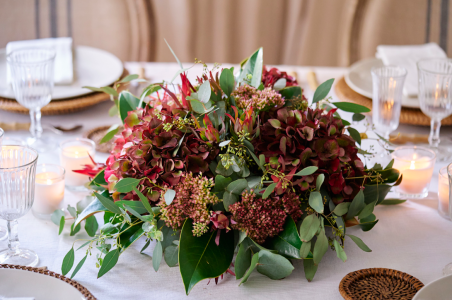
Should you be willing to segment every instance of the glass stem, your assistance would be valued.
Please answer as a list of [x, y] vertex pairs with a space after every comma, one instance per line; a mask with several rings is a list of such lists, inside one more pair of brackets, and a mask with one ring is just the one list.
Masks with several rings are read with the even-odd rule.
[[15, 220], [9, 221], [8, 219], [7, 224], [7, 229], [9, 241], [8, 244], [9, 252], [12, 254], [17, 253], [19, 248], [18, 226], [18, 223], [17, 219]]
[[33, 138], [38, 139], [41, 137], [43, 130], [41, 124], [41, 112], [40, 108], [35, 108], [37, 109], [30, 109], [30, 117], [31, 121], [30, 130], [31, 133]]
[[439, 136], [441, 124], [441, 120], [439, 119], [432, 119], [431, 122], [431, 128], [429, 138], [429, 142], [430, 146], [436, 148], [439, 146], [440, 140], [440, 136]]

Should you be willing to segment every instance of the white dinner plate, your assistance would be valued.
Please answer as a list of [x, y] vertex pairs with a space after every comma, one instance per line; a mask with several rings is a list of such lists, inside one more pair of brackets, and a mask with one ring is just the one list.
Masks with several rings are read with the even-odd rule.
[[[349, 71], [345, 76], [345, 80], [347, 84], [351, 89], [360, 94], [368, 98], [372, 98], [372, 80], [371, 71], [372, 67], [384, 66], [381, 60], [377, 58], [369, 58], [357, 62], [351, 65]], [[411, 97], [403, 96], [402, 103], [402, 107], [416, 108], [420, 108], [419, 101], [417, 97]]]
[[[123, 72], [123, 64], [116, 56], [106, 51], [86, 46], [77, 46], [74, 53], [75, 55], [74, 65], [75, 75], [74, 82], [69, 85], [55, 85], [54, 87], [52, 99], [61, 99], [75, 97], [91, 93], [92, 91], [81, 87], [88, 86], [100, 87], [110, 85], [120, 78]], [[0, 49], [0, 96], [7, 98], [15, 98], [12, 88], [7, 82], [6, 71], [6, 49]]]
[[11, 269], [0, 269], [0, 300], [4, 298], [13, 298], [35, 300], [80, 300], [84, 299], [83, 295], [75, 288], [69, 284], [61, 280], [48, 275], [41, 274], [30, 271]]
[[438, 279], [426, 285], [419, 291], [417, 293], [413, 298], [413, 300], [452, 300], [452, 275], [449, 275]]

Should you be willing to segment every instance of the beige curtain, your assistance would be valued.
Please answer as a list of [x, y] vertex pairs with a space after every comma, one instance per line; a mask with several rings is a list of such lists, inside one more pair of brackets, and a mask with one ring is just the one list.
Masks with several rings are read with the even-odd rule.
[[181, 60], [190, 62], [197, 58], [209, 62], [224, 62], [237, 63], [249, 55], [260, 46], [264, 46], [264, 61], [269, 64], [335, 65], [340, 61], [339, 40], [343, 29], [342, 20], [347, 0], [188, 0], [152, 0], [156, 17], [157, 37], [156, 61], [174, 61], [172, 56], [163, 40], [165, 38]]

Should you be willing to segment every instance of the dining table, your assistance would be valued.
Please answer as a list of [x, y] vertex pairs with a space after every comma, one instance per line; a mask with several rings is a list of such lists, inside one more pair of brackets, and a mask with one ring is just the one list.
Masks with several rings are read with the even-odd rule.
[[[293, 259], [294, 271], [283, 280], [272, 280], [254, 271], [246, 283], [240, 285], [233, 275], [227, 274], [217, 282], [204, 280], [197, 284], [187, 297], [178, 267], [170, 268], [162, 261], [158, 273], [154, 271], [151, 259], [155, 241], [140, 255], [145, 240], [141, 239], [120, 256], [118, 264], [109, 272], [97, 280], [96, 255], [89, 256], [84, 265], [73, 279], [84, 286], [98, 299], [342, 299], [338, 289], [341, 279], [351, 272], [368, 268], [389, 268], [407, 273], [427, 284], [443, 276], [443, 268], [452, 261], [452, 223], [438, 214], [438, 171], [450, 162], [436, 162], [428, 196], [423, 199], [410, 199], [398, 205], [379, 205], [374, 210], [378, 222], [371, 231], [363, 232], [358, 226], [347, 228], [347, 233], [360, 237], [373, 252], [364, 252], [347, 237], [345, 241], [346, 263], [339, 259], [334, 251], [329, 250], [320, 263], [313, 281], [309, 282], [305, 278], [302, 261]], [[19, 220], [19, 234], [21, 246], [35, 251], [39, 257], [39, 266], [46, 266], [48, 270], [60, 273], [63, 259], [75, 240], [89, 238], [83, 230], [73, 236], [69, 236], [70, 223], [68, 221], [62, 234], [58, 235], [58, 227], [52, 221], [35, 217], [31, 210]], [[88, 131], [98, 127], [121, 123], [118, 116], [109, 116], [108, 111], [114, 102], [106, 101], [81, 111], [63, 115], [42, 116], [42, 124], [47, 125], [69, 127], [80, 124], [84, 127], [77, 131], [59, 135], [47, 133], [59, 141], [82, 136]], [[311, 101], [314, 91], [308, 86], [307, 73], [314, 71], [320, 83], [331, 78], [339, 79], [348, 72], [348, 68], [336, 67], [276, 66], [282, 70], [295, 73], [306, 97]], [[181, 67], [176, 63], [138, 62], [127, 62], [123, 65], [132, 74], [144, 68], [146, 78], [152, 82], [170, 81]], [[346, 119], [360, 132], [367, 132], [368, 139], [362, 140], [362, 147], [381, 153], [380, 145], [372, 131], [371, 116], [360, 122], [352, 122], [352, 113], [341, 113], [342, 118]], [[0, 122], [29, 122], [29, 116], [0, 110]], [[89, 193], [65, 190], [64, 207], [73, 206]], [[423, 134], [428, 135], [429, 127], [400, 124], [395, 132]], [[59, 163], [59, 148], [39, 155], [38, 163]], [[451, 143], [452, 127], [442, 127], [441, 132], [442, 144]], [[30, 134], [26, 131], [6, 131], [5, 137], [24, 139]], [[187, 71], [189, 79], [193, 82], [202, 71], [202, 65], [197, 65]], [[363, 162], [368, 165], [381, 160], [388, 160], [389, 156], [377, 156]], [[97, 152], [94, 159], [98, 162], [105, 162], [109, 154]], [[83, 249], [75, 252], [75, 265], [86, 255]], [[339, 101], [332, 87], [330, 94], [332, 101]], [[7, 248], [7, 239], [0, 242], [0, 249]], [[397, 197], [396, 192], [390, 192], [389, 197]], [[83, 242], [77, 241], [74, 248], [79, 247]], [[0, 219], [0, 225], [5, 226], [6, 222]], [[102, 224], [102, 215], [97, 218]], [[184, 67], [193, 65], [185, 62]], [[228, 67], [233, 65], [223, 64]]]

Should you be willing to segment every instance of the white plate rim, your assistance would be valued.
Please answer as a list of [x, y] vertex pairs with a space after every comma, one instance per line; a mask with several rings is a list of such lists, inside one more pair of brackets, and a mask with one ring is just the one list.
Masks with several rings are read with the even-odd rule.
[[448, 275], [441, 277], [429, 283], [419, 290], [415, 295], [412, 300], [425, 300], [423, 299], [419, 299], [419, 296], [423, 291], [428, 289], [428, 287], [438, 282], [442, 281], [446, 278], [452, 278], [452, 275]]

